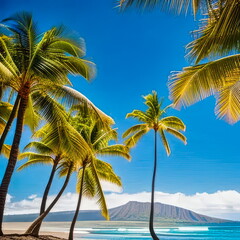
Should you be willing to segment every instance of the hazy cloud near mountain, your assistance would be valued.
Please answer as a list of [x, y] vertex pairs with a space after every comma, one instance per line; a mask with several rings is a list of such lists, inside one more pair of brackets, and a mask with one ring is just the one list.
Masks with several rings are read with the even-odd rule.
[[[218, 191], [214, 193], [197, 193], [193, 195], [186, 195], [182, 193], [177, 193], [173, 194], [160, 192], [155, 192], [156, 199], [155, 201], [184, 208], [203, 214], [214, 217], [224, 218], [236, 220], [240, 220], [240, 193], [234, 190], [229, 190], [227, 191]], [[121, 189], [107, 184], [104, 188], [107, 191], [116, 191], [113, 193], [106, 193], [106, 198], [109, 209], [110, 208], [116, 207], [124, 204], [130, 201], [146, 202], [150, 202], [150, 192], [143, 192], [131, 194], [125, 193], [121, 193]], [[36, 213], [40, 210], [39, 209], [41, 198], [34, 194], [33, 194], [27, 198], [17, 202], [14, 201], [14, 197], [8, 195], [5, 214], [13, 214]], [[53, 211], [63, 211], [74, 210], [77, 202], [77, 193], [65, 193], [62, 197], [58, 204], [54, 207]], [[99, 207], [95, 204], [94, 200], [84, 199], [82, 203], [81, 210], [88, 210], [90, 209], [95, 210]], [[49, 201], [53, 200], [55, 196], [49, 196]]]

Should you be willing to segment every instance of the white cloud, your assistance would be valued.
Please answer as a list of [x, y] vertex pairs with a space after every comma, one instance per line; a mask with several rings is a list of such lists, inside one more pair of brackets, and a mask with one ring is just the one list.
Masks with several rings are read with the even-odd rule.
[[29, 198], [31, 200], [36, 198], [38, 196], [35, 194], [31, 194], [33, 195], [28, 196], [28, 200]]
[[[197, 193], [193, 195], [188, 195], [181, 193], [174, 193], [174, 194], [159, 192], [155, 192], [155, 201], [180, 207], [192, 210], [198, 213], [204, 214], [209, 216], [240, 220], [240, 193], [233, 190], [226, 191], [218, 191], [214, 193]], [[5, 214], [11, 214], [34, 213], [38, 212], [41, 201], [41, 199], [35, 195], [31, 195], [26, 199], [16, 202], [13, 201], [13, 197], [9, 195], [6, 206]], [[117, 207], [130, 201], [149, 202], [150, 200], [150, 192], [143, 192], [131, 194], [125, 193], [120, 193], [119, 194], [120, 189], [115, 189], [118, 193], [107, 193], [106, 196], [107, 203], [109, 208]], [[61, 211], [74, 210], [77, 202], [77, 193], [68, 193], [63, 195], [52, 211]], [[82, 210], [92, 209], [99, 209], [94, 200], [83, 199], [81, 207]], [[109, 191], [113, 187], [105, 185], [104, 189]], [[55, 196], [49, 196], [49, 202], [53, 200]]]

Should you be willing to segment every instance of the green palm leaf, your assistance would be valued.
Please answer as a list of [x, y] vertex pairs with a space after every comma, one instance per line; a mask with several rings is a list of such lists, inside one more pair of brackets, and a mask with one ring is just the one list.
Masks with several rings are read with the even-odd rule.
[[101, 185], [96, 168], [93, 162], [92, 161], [91, 165], [90, 165], [92, 169], [92, 173], [95, 179], [96, 192], [95, 197], [100, 208], [103, 216], [104, 217], [108, 220], [110, 219], [106, 202], [103, 190], [102, 189]]
[[170, 148], [164, 132], [163, 129], [159, 129], [159, 131], [163, 145], [165, 149], [168, 156], [171, 154], [171, 149]]
[[[240, 110], [240, 82], [235, 80], [234, 79], [233, 84], [231, 84], [227, 85], [221, 89], [220, 89], [218, 94], [217, 95], [217, 100], [215, 112], [219, 118], [225, 118], [226, 121], [232, 124], [237, 122], [238, 120], [239, 122]], [[239, 78], [239, 76], [236, 77]]]
[[175, 128], [168, 127], [166, 130], [167, 132], [173, 135], [177, 138], [181, 140], [184, 144], [187, 144], [187, 141], [185, 136], [180, 132], [174, 129]]
[[146, 128], [144, 129], [139, 131], [128, 138], [123, 142], [127, 145], [126, 146], [130, 148], [135, 146], [140, 139], [151, 129], [146, 129]]
[[175, 129], [178, 130], [185, 131], [186, 129], [186, 127], [181, 119], [178, 118], [173, 116], [169, 116], [169, 117], [162, 118], [159, 122], [163, 129], [166, 129], [170, 127]]
[[169, 83], [169, 87], [172, 100], [173, 99], [175, 106], [190, 105], [211, 95], [215, 93], [220, 89], [226, 84], [226, 79], [236, 72], [240, 66], [240, 54], [225, 57], [208, 63], [184, 68], [182, 72], [172, 75], [171, 80]]
[[191, 3], [193, 9], [194, 15], [196, 15], [199, 8], [202, 7], [206, 8], [207, 2], [207, 0], [202, 1], [200, 0], [120, 0], [119, 2], [119, 6], [124, 9], [134, 5], [139, 8], [152, 8], [158, 6], [161, 8], [176, 12], [178, 14], [182, 12], [186, 13]]
[[118, 156], [122, 157], [128, 160], [132, 159], [131, 158], [130, 154], [129, 156], [129, 151], [128, 147], [124, 146], [126, 145], [118, 144], [114, 144], [116, 145], [112, 145], [105, 147], [104, 147], [96, 151], [96, 154], [101, 155]]

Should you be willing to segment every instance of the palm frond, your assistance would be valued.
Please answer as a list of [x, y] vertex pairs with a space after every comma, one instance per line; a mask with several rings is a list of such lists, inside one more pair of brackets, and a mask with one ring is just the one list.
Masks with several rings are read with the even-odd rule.
[[132, 117], [142, 122], [147, 122], [151, 121], [151, 116], [148, 116], [147, 113], [144, 112], [140, 110], [133, 110], [133, 112], [127, 114], [126, 117], [127, 118]]
[[169, 116], [169, 117], [162, 118], [159, 122], [159, 124], [161, 127], [165, 129], [169, 127], [173, 128], [177, 130], [180, 130], [185, 131], [186, 129], [186, 127], [182, 120], [177, 117], [173, 116]]
[[142, 123], [144, 124], [138, 124], [133, 126], [128, 129], [123, 133], [122, 137], [125, 138], [132, 134], [133, 134], [138, 131], [148, 128], [146, 124]]
[[95, 197], [99, 206], [101, 210], [102, 215], [108, 220], [110, 219], [106, 202], [104, 194], [99, 178], [96, 168], [94, 164], [94, 162], [93, 161], [90, 165], [92, 169], [92, 173], [95, 179], [96, 185], [96, 192]]
[[24, 120], [24, 122], [27, 126], [28, 125], [32, 132], [34, 132], [39, 125], [40, 121], [41, 118], [40, 118], [39, 114], [35, 111], [31, 97], [28, 98], [28, 103], [26, 112]]
[[[221, 89], [220, 89], [218, 94], [215, 95], [217, 95], [217, 99], [215, 111], [217, 115], [219, 118], [223, 118], [228, 122], [232, 124], [237, 122], [238, 120], [239, 122], [240, 114], [240, 84], [239, 80], [234, 80], [232, 84], [227, 85]], [[238, 74], [237, 79], [239, 79], [239, 75]]]
[[169, 87], [172, 101], [173, 100], [176, 107], [180, 107], [182, 105], [186, 106], [190, 105], [211, 95], [217, 92], [221, 88], [225, 85], [226, 78], [231, 76], [240, 66], [240, 54], [237, 54], [226, 57], [207, 63], [199, 65], [184, 68], [183, 71], [172, 75], [171, 80], [169, 83]]
[[3, 144], [1, 151], [1, 155], [2, 154], [7, 158], [9, 158], [10, 153], [11, 149], [11, 145]]
[[98, 108], [86, 97], [82, 94], [76, 90], [72, 88], [65, 86], [54, 86], [54, 87], [51, 91], [52, 95], [59, 99], [62, 103], [67, 105], [70, 106], [78, 104], [87, 104], [87, 106], [94, 110], [94, 111], [97, 115], [102, 121], [103, 122], [105, 122], [109, 124], [114, 124], [114, 120], [109, 116], [107, 115]]
[[28, 150], [32, 150], [36, 151], [41, 154], [45, 154], [49, 155], [53, 154], [53, 149], [49, 148], [46, 144], [42, 142], [33, 141], [31, 142], [24, 147], [24, 151]]
[[238, 41], [240, 34], [239, 30], [240, 22], [238, 17], [240, 13], [240, 8], [238, 0], [234, 0], [232, 1], [225, 1], [224, 7], [220, 8], [219, 6], [214, 8], [214, 16], [210, 16], [206, 19], [202, 20], [205, 24], [196, 32], [199, 37], [188, 45], [188, 47], [190, 50], [189, 55], [191, 59], [195, 59], [195, 63], [199, 63], [203, 59], [207, 57], [223, 56], [231, 52], [239, 50], [239, 41]]
[[185, 136], [180, 132], [174, 129], [175, 128], [170, 128], [170, 127], [166, 129], [167, 132], [173, 135], [179, 139], [183, 142], [185, 143], [183, 144], [187, 144], [187, 140]]
[[[83, 187], [82, 192], [85, 197], [89, 198], [93, 198], [95, 196], [96, 192], [96, 185], [94, 177], [91, 170], [90, 171], [89, 167], [86, 167], [84, 171], [85, 171], [84, 176], [83, 183]], [[80, 188], [82, 180], [83, 169], [80, 169], [77, 176], [77, 181], [76, 190], [78, 194], [80, 192]]]
[[51, 161], [54, 159], [49, 155], [39, 153], [29, 152], [23, 152], [25, 153], [20, 153], [18, 156], [18, 160], [21, 160], [27, 158], [30, 160], [35, 159], [45, 159]]
[[111, 145], [100, 149], [95, 152], [99, 155], [120, 156], [121, 157], [122, 157], [128, 160], [132, 159], [131, 158], [130, 154], [129, 153], [129, 148], [124, 145], [120, 144], [114, 144], [116, 145]]
[[71, 175], [75, 170], [74, 163], [71, 159], [64, 159], [64, 161], [60, 161], [60, 163], [58, 167], [58, 176], [61, 177], [65, 177], [69, 174], [68, 173]]
[[110, 164], [98, 159], [95, 159], [95, 164], [98, 175], [100, 179], [105, 181], [110, 182], [120, 187], [122, 187], [122, 183], [120, 177], [116, 175], [111, 165]]
[[124, 141], [125, 145], [130, 148], [135, 146], [137, 143], [142, 137], [142, 136], [146, 134], [150, 129], [144, 129], [142, 130], [141, 130], [137, 132], [128, 138]]
[[183, 12], [183, 13], [187, 13], [188, 9], [191, 3], [193, 10], [195, 16], [200, 8], [207, 8], [206, 6], [207, 0], [119, 0], [119, 7], [123, 9], [130, 8], [128, 7], [134, 6], [145, 9], [146, 8], [153, 8], [159, 6], [159, 8], [174, 12], [179, 14]]
[[164, 131], [161, 129], [158, 130], [158, 131], [160, 134], [162, 142], [168, 156], [171, 154], [171, 150], [165, 135]]
[[8, 119], [11, 113], [13, 107], [12, 104], [11, 104], [7, 102], [0, 101], [0, 117], [5, 120], [9, 120]]
[[[17, 170], [20, 171], [30, 166], [36, 166], [38, 164], [45, 164], [49, 165], [53, 164], [53, 160], [54, 161], [52, 157], [48, 156], [41, 155], [39, 154], [35, 154], [35, 158], [34, 156], [30, 156], [28, 161], [19, 167]], [[25, 156], [19, 156], [19, 159], [23, 159], [27, 157], [27, 153]], [[28, 155], [30, 155], [29, 153]]]

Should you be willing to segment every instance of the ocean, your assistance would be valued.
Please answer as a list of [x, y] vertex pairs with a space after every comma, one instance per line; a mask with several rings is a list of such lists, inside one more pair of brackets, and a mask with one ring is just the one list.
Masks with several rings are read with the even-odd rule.
[[[155, 233], [159, 236], [160, 240], [235, 240], [233, 239], [240, 240], [240, 226], [224, 226], [195, 226], [173, 227], [155, 228]], [[139, 240], [143, 239], [145, 240], [152, 239], [149, 233], [148, 228], [129, 228], [75, 228], [75, 239], [101, 240], [107, 240], [111, 239], [116, 240]]]

